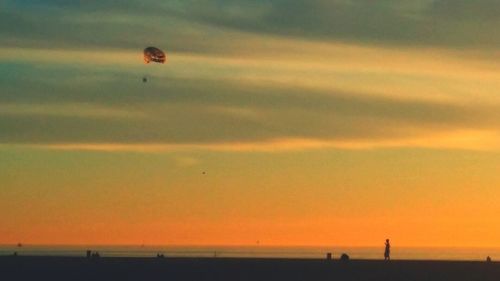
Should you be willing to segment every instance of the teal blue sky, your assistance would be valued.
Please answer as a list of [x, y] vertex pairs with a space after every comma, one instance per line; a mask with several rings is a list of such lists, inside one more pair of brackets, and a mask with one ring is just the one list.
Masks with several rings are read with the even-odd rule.
[[211, 34], [206, 34], [205, 41], [190, 40], [197, 34], [186, 34], [186, 30], [198, 24], [207, 27], [296, 37], [315, 38], [326, 40], [346, 40], [408, 45], [490, 46], [494, 48], [500, 41], [494, 36], [494, 28], [498, 22], [497, 16], [500, 6], [496, 1], [488, 0], [471, 1], [461, 0], [448, 0], [392, 1], [338, 0], [286, 1], [282, 0], [262, 1], [241, 0], [237, 1], [172, 1], [164, 2], [151, 0], [139, 1], [130, 0], [119, 3], [107, 0], [70, 2], [64, 1], [2, 1], [2, 35], [9, 35], [4, 44], [29, 44], [51, 46], [55, 47], [55, 43], [79, 48], [83, 46], [94, 47], [136, 48], [159, 37], [169, 42], [168, 48], [173, 51], [228, 52], [227, 48], [210, 40]]

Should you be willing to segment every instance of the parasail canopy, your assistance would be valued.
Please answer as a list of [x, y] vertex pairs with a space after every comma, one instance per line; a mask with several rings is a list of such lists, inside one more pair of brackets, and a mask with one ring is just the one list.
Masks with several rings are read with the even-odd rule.
[[165, 63], [166, 59], [166, 57], [165, 53], [161, 50], [155, 47], [148, 47], [143, 50], [144, 57], [144, 62], [147, 63], [153, 62], [162, 63], [162, 64]]

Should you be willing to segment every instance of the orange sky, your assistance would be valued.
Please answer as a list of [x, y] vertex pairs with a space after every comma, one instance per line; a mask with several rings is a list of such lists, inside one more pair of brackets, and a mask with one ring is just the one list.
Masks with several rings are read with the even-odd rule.
[[265, 152], [211, 152], [195, 151], [156, 153], [50, 151], [36, 149], [2, 148], [2, 174], [3, 182], [1, 211], [4, 217], [0, 239], [1, 243], [66, 244], [131, 244], [180, 245], [254, 245], [258, 239], [262, 245], [317, 245], [362, 246], [378, 245], [386, 236], [403, 246], [498, 246], [498, 200], [500, 193], [494, 188], [500, 181], [500, 176], [495, 172], [500, 166], [499, 155], [469, 151], [438, 151], [429, 149], [343, 150], [327, 149], [273, 153]]
[[[285, 1], [222, 0], [214, 1], [103, 0], [97, 1], [6, 1], [0, 1], [0, 192], [0, 244], [100, 244], [237, 245], [302, 245], [378, 246], [388, 237], [398, 246], [467, 246], [500, 247], [500, 94], [500, 41], [497, 35], [500, 5], [489, 1], [406, 1], [294, 0], [294, 6]], [[142, 53], [146, 46], [155, 46], [167, 52], [167, 64], [143, 64]]]

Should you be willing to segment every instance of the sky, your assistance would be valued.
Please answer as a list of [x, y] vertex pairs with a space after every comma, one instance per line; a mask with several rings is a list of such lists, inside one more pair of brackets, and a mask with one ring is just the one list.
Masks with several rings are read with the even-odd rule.
[[[256, 245], [283, 246], [381, 246], [388, 237], [396, 246], [500, 247], [500, 99], [499, 2], [491, 0], [291, 0], [179, 0], [175, 1], [139, 0], [116, 1], [0, 0], [0, 244], [18, 243], [41, 244]], [[167, 52], [167, 64], [143, 64], [142, 49], [153, 45]]]

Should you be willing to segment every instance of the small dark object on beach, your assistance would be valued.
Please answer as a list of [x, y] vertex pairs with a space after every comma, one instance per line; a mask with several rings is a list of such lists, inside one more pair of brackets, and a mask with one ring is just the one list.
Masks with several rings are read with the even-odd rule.
[[86, 258], [89, 259], [90, 259], [92, 254], [91, 251], [92, 250], [87, 250], [86, 253]]
[[162, 254], [158, 253], [157, 256], [157, 258], [164, 258], [165, 257], [164, 254]]
[[486, 261], [486, 262], [491, 263], [492, 261], [491, 257], [489, 256], [487, 256]]
[[143, 83], [146, 83], [148, 81], [147, 77], [143, 77], [142, 80]]
[[16, 253], [15, 251], [13, 254], [14, 257], [17, 257], [18, 255], [17, 251]]
[[349, 255], [348, 255], [345, 253], [343, 253], [340, 258], [340, 261], [343, 262], [348, 262], [350, 259]]
[[332, 260], [332, 253], [327, 253], [326, 258], [328, 260]]
[[100, 257], [99, 251], [98, 253], [97, 251], [91, 254], [91, 258], [95, 259], [99, 259]]

